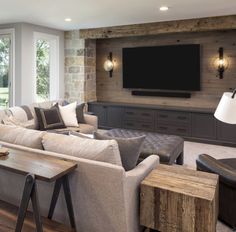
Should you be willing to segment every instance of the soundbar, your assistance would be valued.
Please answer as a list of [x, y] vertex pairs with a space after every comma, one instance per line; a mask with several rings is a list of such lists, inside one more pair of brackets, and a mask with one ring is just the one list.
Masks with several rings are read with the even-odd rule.
[[191, 98], [191, 93], [181, 92], [169, 92], [153, 91], [138, 91], [134, 90], [133, 92], [132, 90], [132, 95], [139, 96], [150, 96], [167, 97], [184, 98]]

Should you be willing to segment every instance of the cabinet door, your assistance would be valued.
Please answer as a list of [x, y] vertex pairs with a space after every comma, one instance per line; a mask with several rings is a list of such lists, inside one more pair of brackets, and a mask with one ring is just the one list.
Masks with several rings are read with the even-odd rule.
[[101, 127], [106, 127], [107, 125], [107, 107], [102, 105], [95, 105], [89, 104], [89, 111], [93, 112], [98, 118], [98, 126]]
[[216, 121], [213, 115], [214, 114], [200, 113], [192, 113], [192, 136], [195, 137], [201, 138], [216, 139]]
[[118, 107], [108, 106], [107, 111], [107, 123], [108, 127], [115, 128], [120, 128], [122, 127], [122, 123], [123, 119], [124, 108], [120, 107]]
[[231, 142], [236, 143], [236, 125], [228, 124], [218, 121], [217, 122], [217, 138], [219, 141], [226, 142]]

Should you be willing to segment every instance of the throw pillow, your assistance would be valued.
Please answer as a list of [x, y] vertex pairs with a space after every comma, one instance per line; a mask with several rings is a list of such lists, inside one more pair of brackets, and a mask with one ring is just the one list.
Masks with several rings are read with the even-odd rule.
[[117, 141], [120, 152], [122, 164], [125, 170], [128, 171], [132, 169], [136, 166], [141, 150], [141, 148], [146, 136], [143, 136], [131, 138], [124, 138], [112, 137], [105, 135], [100, 134], [96, 132], [94, 132], [94, 138], [100, 140], [110, 140], [112, 139]]
[[85, 103], [80, 103], [82, 104], [78, 104], [76, 107], [76, 115], [78, 123], [86, 123], [85, 120], [84, 115], [84, 111]]
[[65, 125], [68, 127], [77, 127], [79, 126], [78, 123], [76, 115], [76, 107], [77, 103], [75, 102], [64, 106], [62, 106], [58, 105], [60, 112], [61, 115]]
[[62, 118], [58, 108], [57, 105], [56, 105], [48, 109], [47, 109], [35, 107], [35, 114], [36, 114], [40, 130], [45, 130], [54, 129], [65, 128], [65, 125]]

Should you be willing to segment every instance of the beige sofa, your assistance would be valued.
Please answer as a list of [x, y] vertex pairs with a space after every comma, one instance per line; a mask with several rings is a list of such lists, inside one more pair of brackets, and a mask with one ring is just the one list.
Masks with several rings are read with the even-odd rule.
[[[135, 232], [140, 231], [139, 220], [139, 187], [142, 180], [154, 169], [158, 166], [159, 160], [157, 156], [150, 156], [133, 169], [133, 170], [126, 172], [119, 162], [120, 156], [116, 160], [105, 162], [83, 158], [78, 158], [76, 153], [67, 155], [68, 149], [61, 154], [43, 150], [43, 143], [54, 136], [59, 136], [68, 141], [68, 146], [72, 146], [76, 139], [65, 135], [50, 134], [33, 130], [10, 126], [0, 126], [0, 143], [11, 148], [15, 148], [27, 151], [74, 160], [78, 162], [78, 167], [74, 173], [70, 175], [70, 183], [77, 231], [84, 232]], [[0, 199], [17, 205], [19, 204], [23, 188], [24, 178], [20, 175], [14, 174], [4, 170], [0, 170]], [[48, 212], [50, 200], [53, 189], [53, 184], [38, 181], [39, 198], [40, 206], [43, 215], [46, 216]], [[54, 219], [61, 222], [68, 223], [68, 217], [64, 200], [61, 193], [59, 199], [56, 209]], [[120, 155], [117, 152], [118, 146], [115, 140], [111, 140], [107, 146], [106, 152], [110, 151], [110, 155], [115, 156]], [[104, 141], [97, 141], [98, 145], [104, 146]], [[95, 151], [99, 150], [92, 146], [86, 146]], [[73, 140], [73, 144], [69, 142]]]
[[[24, 109], [24, 107], [14, 107], [4, 110], [0, 110], [0, 124], [6, 118], [10, 116], [12, 116], [21, 123], [23, 124], [27, 122], [28, 120], [28, 116]], [[67, 129], [74, 130], [78, 130], [82, 133], [88, 133], [86, 134], [92, 133], [97, 130], [97, 124], [98, 126], [97, 118], [96, 116], [87, 114], [85, 112], [84, 117], [86, 123], [79, 123], [79, 128], [69, 128]], [[25, 107], [28, 107], [31, 112], [33, 116], [32, 125], [31, 123], [30, 128], [35, 129], [38, 127], [37, 120], [34, 109], [34, 107], [48, 108], [52, 107], [57, 101], [60, 105], [64, 100], [54, 100], [56, 101], [51, 101], [40, 103], [34, 103]]]

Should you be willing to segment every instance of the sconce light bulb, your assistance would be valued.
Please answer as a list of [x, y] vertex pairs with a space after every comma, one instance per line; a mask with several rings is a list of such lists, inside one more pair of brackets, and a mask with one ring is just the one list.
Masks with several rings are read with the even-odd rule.
[[112, 61], [108, 60], [107, 59], [104, 63], [104, 70], [108, 72], [112, 70], [113, 70], [114, 66]]
[[219, 62], [219, 66], [223, 67], [225, 64], [225, 60], [224, 59], [220, 59]]

